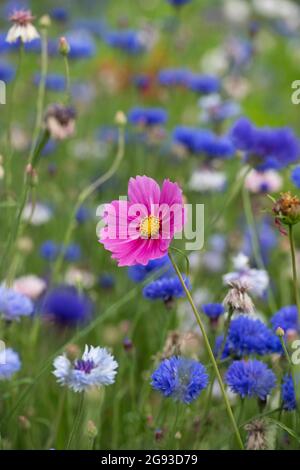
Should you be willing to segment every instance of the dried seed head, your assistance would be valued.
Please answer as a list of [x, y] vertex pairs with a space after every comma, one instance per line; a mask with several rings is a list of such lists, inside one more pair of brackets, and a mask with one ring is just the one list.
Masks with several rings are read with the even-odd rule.
[[267, 450], [268, 448], [267, 436], [268, 428], [265, 421], [261, 420], [256, 420], [244, 426], [247, 432], [247, 439], [246, 446], [247, 450]]
[[225, 298], [224, 299], [223, 303], [227, 308], [233, 312], [237, 312], [249, 314], [254, 312], [254, 305], [250, 297], [247, 292], [249, 289], [249, 285], [245, 283], [238, 281], [232, 281], [227, 284], [230, 288]]

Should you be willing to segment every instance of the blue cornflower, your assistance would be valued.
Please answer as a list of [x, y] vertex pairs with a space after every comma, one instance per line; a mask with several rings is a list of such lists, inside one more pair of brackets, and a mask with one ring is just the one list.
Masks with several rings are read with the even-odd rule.
[[171, 86], [179, 86], [186, 87], [188, 84], [191, 77], [191, 73], [189, 70], [183, 69], [164, 69], [159, 72], [158, 77], [159, 78], [157, 78], [160, 85], [168, 87]]
[[129, 278], [135, 282], [141, 282], [145, 280], [147, 276], [156, 271], [158, 271], [164, 267], [162, 275], [166, 275], [166, 271], [171, 272], [172, 270], [170, 260], [168, 255], [163, 256], [163, 257], [149, 261], [147, 265], [135, 265], [128, 268], [128, 274]]
[[225, 380], [232, 392], [239, 394], [242, 398], [249, 397], [257, 397], [262, 400], [265, 401], [267, 397], [271, 392], [271, 391], [276, 385], [276, 375], [269, 369], [265, 363], [254, 359], [255, 360], [246, 360], [234, 361], [229, 367], [225, 376]]
[[92, 215], [90, 210], [89, 208], [85, 206], [81, 206], [77, 211], [76, 216], [76, 220], [79, 224], [83, 224], [90, 219]]
[[101, 288], [106, 289], [111, 289], [114, 287], [115, 283], [115, 279], [113, 275], [109, 273], [104, 273], [99, 276], [99, 284]]
[[6, 349], [0, 351], [0, 380], [6, 380], [11, 378], [14, 374], [20, 370], [21, 366], [21, 362], [19, 356], [14, 350], [10, 348], [6, 348]]
[[209, 142], [212, 138], [214, 134], [210, 130], [202, 129], [198, 129], [185, 126], [179, 126], [174, 129], [172, 137], [175, 144], [179, 144], [185, 148], [189, 152], [193, 154], [201, 153], [206, 142]]
[[277, 312], [272, 316], [271, 321], [274, 331], [279, 327], [283, 329], [286, 333], [290, 330], [295, 331], [299, 331], [298, 316], [298, 311], [296, 305], [292, 305], [283, 307]]
[[54, 369], [53, 373], [60, 385], [66, 386], [76, 392], [82, 392], [93, 387], [99, 387], [105, 385], [109, 385], [114, 383], [118, 365], [113, 356], [108, 351], [106, 348], [95, 347], [86, 345], [85, 350], [81, 359], [76, 359], [73, 363], [64, 355], [59, 356], [53, 361]]
[[167, 0], [170, 4], [176, 7], [179, 7], [191, 1], [192, 0]]
[[47, 261], [54, 261], [57, 257], [59, 254], [60, 249], [58, 244], [57, 244], [51, 240], [46, 240], [40, 247], [40, 253], [41, 257], [45, 259]]
[[[153, 300], [161, 299], [166, 302], [168, 302], [175, 298], [179, 298], [184, 296], [185, 292], [181, 284], [181, 283], [177, 277], [163, 277], [153, 281], [146, 285], [143, 290], [143, 295], [146, 299]], [[189, 281], [187, 278], [184, 283], [189, 287]]]
[[280, 340], [261, 320], [248, 317], [249, 316], [241, 315], [231, 321], [229, 329], [228, 336], [226, 343], [226, 352], [237, 357], [241, 357], [253, 354], [263, 355], [273, 353], [278, 353], [282, 351]]
[[205, 94], [215, 93], [215, 92], [219, 91], [220, 87], [220, 81], [218, 77], [210, 75], [197, 75], [195, 74], [190, 77], [188, 84], [188, 88], [198, 93]]
[[110, 46], [121, 50], [130, 54], [137, 54], [143, 52], [145, 49], [145, 45], [142, 40], [140, 32], [131, 30], [124, 30], [120, 31], [111, 31], [104, 35], [104, 39]]
[[210, 303], [206, 304], [203, 304], [201, 307], [203, 312], [211, 319], [215, 320], [219, 318], [220, 316], [224, 314], [225, 310], [223, 305], [219, 303]]
[[33, 313], [34, 307], [32, 301], [26, 296], [16, 291], [11, 288], [8, 288], [3, 285], [0, 288], [0, 313], [4, 316], [5, 320], [9, 321], [18, 320], [22, 316], [29, 316]]
[[50, 17], [54, 20], [58, 22], [67, 22], [69, 18], [69, 14], [67, 9], [63, 7], [55, 7], [51, 9], [50, 13]]
[[202, 390], [208, 386], [208, 375], [204, 366], [200, 362], [190, 359], [182, 357], [173, 356], [162, 361], [152, 375], [152, 380], [151, 384], [154, 389], [159, 391], [166, 397], [172, 397], [174, 400], [189, 404], [197, 398]]
[[88, 297], [78, 291], [73, 287], [61, 285], [51, 290], [45, 297], [41, 306], [41, 311], [43, 315], [59, 324], [67, 326], [72, 326], [81, 323], [87, 322], [91, 318], [93, 308], [92, 303]]
[[206, 156], [212, 158], [227, 158], [232, 157], [235, 152], [235, 149], [231, 142], [227, 136], [222, 136], [212, 135], [208, 138], [205, 138], [202, 143], [202, 153]]
[[75, 243], [72, 243], [67, 246], [62, 248], [63, 254], [64, 254], [64, 258], [65, 260], [70, 262], [74, 262], [78, 261], [81, 257], [81, 250], [80, 245], [79, 245]]
[[297, 406], [295, 392], [292, 376], [288, 374], [286, 374], [283, 379], [282, 388], [282, 392], [283, 406], [284, 410], [288, 411], [292, 411], [295, 410]]
[[[45, 85], [47, 90], [58, 92], [62, 92], [65, 90], [66, 86], [66, 80], [64, 75], [56, 74], [50, 74], [46, 76]], [[37, 87], [40, 84], [41, 76], [40, 72], [34, 75], [34, 83]]]
[[5, 61], [1, 60], [0, 63], [0, 80], [6, 82], [4, 83], [8, 83], [10, 82], [14, 79], [16, 71], [14, 66], [9, 63]]
[[128, 118], [129, 122], [135, 125], [152, 126], [165, 124], [168, 116], [166, 111], [161, 108], [151, 108], [135, 107], [130, 110], [128, 114]]
[[75, 59], [88, 58], [92, 57], [96, 54], [96, 50], [97, 50], [95, 41], [92, 35], [85, 30], [81, 30], [71, 31], [66, 33], [65, 36], [67, 40], [70, 47], [70, 51], [68, 55], [71, 59]]
[[219, 136], [213, 133], [212, 131], [204, 129], [191, 128], [183, 126], [177, 126], [173, 132], [173, 140], [175, 144], [180, 144], [189, 152], [195, 154], [203, 155], [209, 158], [229, 158], [234, 154], [235, 150], [230, 139], [226, 136]]
[[230, 134], [232, 141], [237, 150], [242, 150], [245, 154], [246, 160], [253, 164], [253, 166], [260, 170], [275, 169], [281, 169], [299, 160], [299, 141], [290, 128], [278, 128], [273, 129], [268, 127], [262, 128], [256, 128], [247, 118], [241, 118], [233, 125]]
[[299, 188], [300, 188], [300, 166], [298, 166], [292, 170], [291, 175], [291, 180], [296, 187]]

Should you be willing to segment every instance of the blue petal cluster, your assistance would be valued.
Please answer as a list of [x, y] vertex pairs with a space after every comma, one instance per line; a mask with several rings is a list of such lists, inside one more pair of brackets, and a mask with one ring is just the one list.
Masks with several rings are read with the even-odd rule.
[[216, 319], [220, 317], [220, 316], [224, 314], [225, 310], [223, 305], [219, 303], [210, 303], [206, 304], [203, 304], [201, 308], [202, 308], [202, 310], [208, 317], [212, 319]]
[[205, 368], [201, 363], [194, 360], [182, 357], [173, 356], [164, 360], [163, 360], [153, 374], [151, 384], [154, 389], [159, 391], [166, 397], [172, 397], [174, 400], [189, 404], [197, 398], [202, 390], [208, 386], [208, 376]]
[[211, 75], [193, 75], [189, 78], [188, 87], [188, 88], [200, 94], [208, 94], [217, 92], [220, 88], [220, 81], [218, 77]]
[[85, 30], [81, 29], [82, 30], [76, 30], [67, 32], [65, 36], [67, 40], [70, 47], [70, 51], [68, 56], [72, 59], [81, 59], [93, 57], [96, 53], [96, 49], [97, 50], [95, 41], [92, 35]]
[[191, 1], [192, 0], [167, 0], [170, 4], [176, 7], [178, 7], [183, 5]]
[[288, 411], [292, 411], [295, 410], [297, 406], [295, 392], [292, 376], [288, 374], [286, 374], [283, 379], [282, 388], [282, 392], [283, 406], [284, 410]]
[[178, 86], [187, 87], [189, 83], [191, 77], [191, 73], [189, 70], [183, 69], [164, 69], [159, 72], [157, 79], [160, 85], [168, 87], [174, 86]]
[[166, 123], [168, 116], [166, 111], [162, 108], [151, 108], [135, 107], [130, 110], [128, 114], [128, 118], [129, 122], [135, 125], [142, 125], [147, 126], [162, 125]]
[[268, 127], [262, 128], [255, 127], [247, 118], [240, 118], [233, 126], [230, 133], [231, 138], [234, 145], [238, 150], [245, 152], [246, 160], [253, 164], [258, 170], [275, 169], [281, 169], [299, 160], [299, 141], [290, 128], [283, 128], [273, 129]]
[[300, 188], [300, 166], [298, 166], [292, 170], [291, 175], [291, 180], [296, 187], [299, 188]]
[[269, 369], [265, 363], [254, 359], [255, 360], [247, 360], [234, 361], [229, 367], [225, 376], [225, 381], [233, 392], [240, 395], [242, 398], [247, 397], [257, 397], [262, 400], [266, 400], [267, 396], [271, 393], [272, 389], [276, 386], [276, 378], [274, 373]]
[[6, 349], [0, 352], [0, 380], [6, 380], [11, 378], [14, 374], [20, 370], [21, 366], [21, 362], [19, 356], [15, 351], [10, 348], [6, 348]]
[[[128, 275], [131, 280], [135, 282], [141, 282], [145, 280], [149, 275], [156, 271], [162, 270], [162, 276], [167, 274], [166, 272], [170, 273], [173, 271], [169, 257], [166, 254], [166, 256], [156, 259], [149, 261], [147, 265], [135, 265], [128, 268]], [[165, 267], [165, 269], [161, 268]]]
[[0, 63], [0, 80], [6, 82], [4, 83], [8, 83], [10, 82], [14, 79], [16, 71], [14, 66], [9, 63], [5, 61], [1, 60]]
[[298, 316], [298, 311], [296, 305], [292, 305], [283, 307], [277, 312], [273, 315], [271, 319], [271, 323], [275, 331], [278, 327], [282, 328], [286, 333], [288, 330], [292, 330], [299, 331]]
[[263, 322], [258, 319], [254, 319], [243, 315], [232, 320], [230, 324], [226, 346], [226, 353], [232, 355], [239, 357], [247, 356], [251, 354], [266, 355], [264, 354], [278, 353], [282, 351], [280, 340]]
[[[184, 297], [185, 293], [180, 281], [177, 277], [163, 277], [160, 279], [154, 280], [144, 287], [143, 291], [143, 295], [146, 299], [153, 300], [161, 299], [165, 301], [173, 300], [171, 299], [176, 298]], [[185, 278], [185, 283], [189, 288], [189, 280]]]
[[88, 297], [80, 293], [73, 287], [61, 285], [48, 292], [43, 300], [41, 307], [41, 311], [44, 316], [63, 326], [74, 326], [81, 323], [87, 322], [91, 317], [93, 308], [92, 303]]
[[[56, 74], [48, 74], [45, 81], [45, 86], [47, 90], [58, 92], [62, 92], [65, 90], [66, 84], [66, 80], [64, 75]], [[41, 78], [41, 73], [36, 73], [33, 80], [36, 86], [39, 86]]]
[[179, 144], [186, 148], [190, 153], [204, 155], [209, 158], [228, 158], [234, 155], [235, 150], [231, 140], [226, 136], [219, 136], [209, 130], [203, 129], [192, 128], [184, 126], [177, 126], [173, 132], [173, 141], [175, 144]]
[[32, 314], [34, 309], [33, 303], [29, 298], [22, 294], [16, 291], [11, 288], [8, 288], [2, 285], [0, 288], [0, 313], [4, 316], [5, 320], [10, 321], [17, 320], [23, 316], [28, 316]]
[[125, 52], [129, 54], [137, 54], [142, 52], [145, 50], [145, 46], [141, 39], [140, 33], [138, 31], [128, 30], [124, 30], [120, 31], [111, 31], [104, 35], [104, 39], [107, 43], [109, 45], [114, 48], [120, 49]]

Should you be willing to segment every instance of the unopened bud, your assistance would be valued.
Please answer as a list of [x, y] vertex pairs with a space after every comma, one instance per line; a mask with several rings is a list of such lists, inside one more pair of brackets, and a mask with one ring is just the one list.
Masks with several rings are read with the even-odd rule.
[[87, 423], [87, 429], [86, 427], [87, 436], [91, 439], [95, 439], [98, 433], [98, 430], [94, 422], [95, 421], [89, 420]]
[[133, 348], [133, 344], [130, 338], [125, 338], [123, 341], [123, 346], [125, 351], [127, 352], [131, 352]]
[[47, 28], [51, 26], [51, 20], [49, 15], [44, 15], [39, 19], [39, 23], [42, 28]]
[[124, 112], [122, 111], [118, 111], [115, 116], [115, 123], [120, 126], [125, 126], [127, 123], [127, 118]]
[[283, 337], [285, 335], [285, 331], [280, 327], [279, 326], [276, 330], [276, 335], [280, 337]]
[[59, 51], [63, 56], [67, 56], [69, 54], [70, 50], [70, 46], [66, 38], [64, 37], [60, 37], [59, 42]]

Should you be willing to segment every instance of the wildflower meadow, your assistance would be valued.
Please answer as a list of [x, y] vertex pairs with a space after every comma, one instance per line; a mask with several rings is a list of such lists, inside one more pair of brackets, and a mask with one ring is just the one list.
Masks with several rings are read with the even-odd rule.
[[184, 451], [181, 463], [196, 464], [199, 450], [300, 450], [300, 1], [292, 0], [53, 0], [2, 0], [0, 4], [0, 450], [46, 450], [53, 455], [62, 450], [90, 450], [109, 455], [107, 463], [133, 464], [117, 460], [120, 451], [156, 451], [155, 464], [171, 464]]

